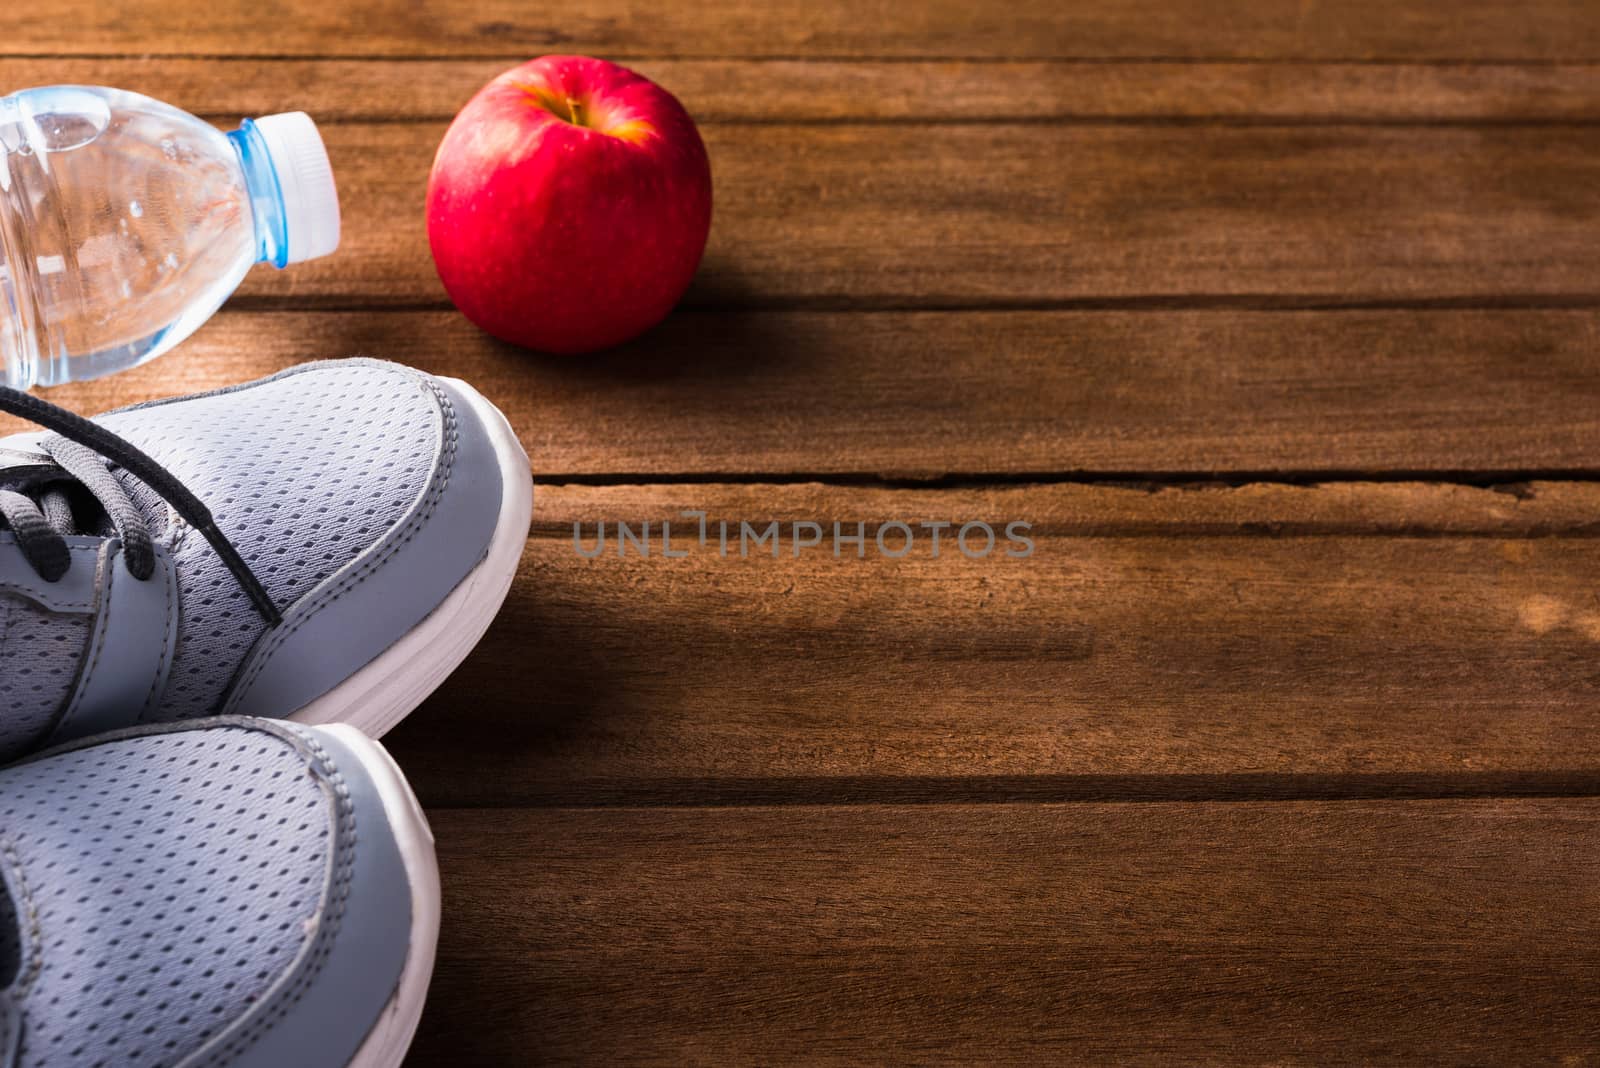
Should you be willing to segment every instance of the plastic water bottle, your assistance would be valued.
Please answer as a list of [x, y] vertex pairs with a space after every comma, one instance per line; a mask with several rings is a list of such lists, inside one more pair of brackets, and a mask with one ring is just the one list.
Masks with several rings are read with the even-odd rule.
[[194, 116], [140, 94], [98, 87], [61, 86], [26, 90], [0, 99], [0, 348], [5, 384], [20, 388], [92, 378], [133, 367], [169, 350], [209, 318], [259, 261], [280, 267], [332, 253], [339, 243], [340, 219], [336, 190], [322, 139], [310, 117], [297, 112], [248, 121], [228, 135]]

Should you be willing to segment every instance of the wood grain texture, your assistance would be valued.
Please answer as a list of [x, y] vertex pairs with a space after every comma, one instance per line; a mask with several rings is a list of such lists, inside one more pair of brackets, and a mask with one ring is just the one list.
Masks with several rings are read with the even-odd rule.
[[[82, 412], [246, 380], [315, 357], [375, 354], [470, 380], [508, 411], [542, 481], [522, 570], [486, 643], [388, 742], [432, 811], [447, 889], [441, 964], [412, 1065], [621, 1062], [1582, 1063], [1600, 1058], [1600, 737], [1594, 729], [1600, 621], [1600, 335], [1600, 25], [1588, 0], [1302, 3], [1297, 0], [901, 3], [622, 0], [560, 10], [507, 0], [60, 3], [0, 10], [4, 87], [77, 80], [131, 86], [219, 120], [301, 106], [323, 119], [346, 205], [346, 247], [331, 262], [251, 275], [237, 301], [179, 352], [135, 373], [52, 393]], [[426, 254], [421, 190], [446, 119], [498, 69], [547, 50], [622, 58], [676, 91], [703, 124], [719, 181], [716, 230], [687, 308], [634, 346], [587, 360], [549, 360], [488, 340], [449, 309]], [[1028, 523], [1032, 556], [933, 554], [922, 521]], [[779, 551], [740, 560], [695, 543], [687, 510], [778, 529]], [[864, 558], [794, 542], [837, 521], [869, 538]], [[616, 520], [651, 528], [652, 556], [616, 556]], [[913, 552], [895, 559], [873, 543], [891, 519], [915, 525]], [[612, 551], [587, 561], [572, 541], [604, 520]], [[661, 556], [662, 519], [686, 557]]]
[[237, 0], [195, 6], [156, 0], [128, 0], [112, 5], [93, 0], [66, 0], [46, 7], [13, 4], [0, 14], [0, 49], [11, 55], [156, 54], [254, 56], [524, 56], [553, 51], [660, 56], [887, 56], [1144, 58], [1590, 60], [1600, 57], [1600, 23], [1585, 0], [1527, 0], [1516, 5], [1476, 0], [1442, 6], [1423, 0], [1355, 0], [1339, 4], [1307, 4], [1294, 0], [1251, 0], [1223, 5], [1188, 0], [1108, 0], [1066, 5], [1047, 0], [1022, 0], [1004, 5], [976, 5], [955, 0], [866, 6], [851, 0], [721, 0], [692, 4], [615, 0], [595, 6], [550, 8], [513, 0], [421, 0], [401, 5], [388, 0], [350, 0], [332, 5], [311, 0], [279, 0], [265, 17], [261, 5]]
[[[1536, 486], [1512, 493], [1444, 487], [1265, 488], [1147, 491], [1066, 486], [927, 491], [810, 487], [540, 488], [537, 528], [505, 611], [476, 655], [389, 740], [427, 804], [730, 803], [798, 800], [1048, 799], [1105, 796], [1335, 796], [1592, 791], [1600, 779], [1600, 738], [1593, 729], [1600, 609], [1593, 487]], [[740, 519], [758, 536], [772, 519], [818, 522], [824, 543], [795, 555], [792, 525], [740, 558]], [[970, 560], [955, 548], [955, 527], [987, 520], [1000, 535], [992, 555]], [[651, 556], [618, 552], [614, 521], [654, 520]], [[913, 525], [913, 550], [892, 560], [873, 541], [878, 525], [894, 518]], [[1031, 557], [1009, 557], [1003, 531], [1013, 519], [1037, 523]], [[573, 519], [589, 552], [601, 520], [612, 526], [606, 553], [586, 560], [573, 543]], [[865, 524], [866, 548], [831, 543], [833, 522]], [[714, 524], [703, 549], [684, 508], [706, 510]], [[937, 559], [922, 522], [950, 521]], [[670, 521], [679, 558], [663, 558], [660, 520]], [[728, 556], [718, 550], [717, 519], [734, 521]], [[902, 547], [904, 532], [885, 531], [890, 553]]]
[[[991, 313], [678, 313], [639, 343], [609, 354], [577, 360], [536, 356], [490, 340], [454, 312], [223, 313], [179, 351], [132, 373], [52, 391], [49, 397], [82, 412], [249, 380], [312, 358], [376, 355], [471, 380], [508, 413], [542, 479], [627, 477], [656, 483], [682, 477], [1019, 477], [1119, 473], [1311, 475], [1346, 472], [1582, 473], [1600, 469], [1600, 323], [1587, 311], [1416, 311], [1260, 312], [1204, 311]], [[272, 280], [292, 288], [296, 274]]]
[[[1600, 118], [1600, 75], [1588, 64], [1279, 63], [1118, 61], [1067, 63], [1037, 60], [856, 62], [829, 60], [646, 59], [629, 64], [675, 93], [701, 123], [863, 122], [1150, 121], [1413, 123], [1593, 122]], [[53, 58], [0, 60], [4, 88], [61, 83], [110, 84], [133, 89], [229, 124], [243, 117], [302, 107], [322, 122], [449, 120], [480, 86], [515, 62], [513, 58], [345, 61], [340, 59]]]
[[[716, 214], [706, 259], [687, 299], [691, 306], [840, 308], [1010, 306], [1072, 301], [1251, 301], [1349, 304], [1465, 299], [1486, 302], [1599, 299], [1600, 247], [1589, 235], [1600, 220], [1600, 126], [1389, 129], [1381, 127], [1194, 128], [1186, 126], [846, 125], [708, 127], [705, 132], [717, 183]], [[373, 305], [445, 301], [427, 247], [424, 220], [425, 183], [443, 124], [344, 124], [326, 131], [345, 209], [345, 240], [339, 255], [285, 273], [257, 272], [240, 290], [254, 298], [302, 308], [310, 301]]]
[[1396, 481], [1295, 484], [1263, 481], [1234, 486], [1215, 482], [985, 485], [959, 488], [832, 485], [822, 483], [539, 485], [531, 537], [570, 539], [574, 523], [582, 524], [584, 542], [592, 544], [596, 521], [624, 522], [636, 529], [649, 520], [658, 539], [661, 520], [672, 520], [698, 536], [699, 518], [682, 516], [685, 511], [705, 511], [707, 525], [766, 517], [782, 524], [785, 539], [793, 523], [835, 516], [865, 521], [868, 532], [903, 514], [908, 504], [923, 509], [1021, 516], [1031, 521], [1035, 533], [1057, 537], [1329, 537], [1426, 538], [1444, 535], [1495, 539], [1574, 538], [1600, 537], [1600, 481], [1529, 481], [1480, 487], [1453, 483]]
[[[1033, 0], [862, 5], [858, 0], [617, 0], [560, 9], [513, 0], [275, 0], [271, 3], [67, 0], [0, 9], [0, 89], [68, 80], [129, 85], [219, 120], [301, 106], [323, 120], [346, 206], [346, 246], [335, 260], [251, 276], [238, 300], [181, 350], [137, 372], [51, 394], [81, 411], [236, 383], [315, 357], [376, 354], [471, 380], [506, 409], [542, 480], [526, 554], [504, 613], [468, 663], [388, 740], [433, 816], [447, 892], [440, 968], [411, 1066], [547, 1063], [1585, 1063], [1600, 1059], [1600, 733], [1600, 480], [1600, 244], [1600, 24], [1591, 1]], [[717, 226], [687, 308], [635, 345], [587, 360], [544, 359], [488, 340], [447, 307], [423, 235], [423, 182], [445, 122], [484, 80], [518, 60], [553, 50], [622, 58], [677, 91], [703, 124], [718, 178]], [[932, 554], [925, 529], [905, 557], [792, 548], [803, 523], [880, 531], [889, 520], [1029, 522], [1031, 556]], [[732, 560], [694, 542], [685, 509], [778, 530], [779, 554]], [[652, 525], [652, 556], [616, 556], [616, 521]], [[612, 553], [584, 559], [571, 534], [609, 523]], [[687, 557], [660, 555], [664, 518]]]
[[1331, 1062], [1583, 1063], [1600, 1055], [1600, 975], [1593, 948], [1600, 935], [1600, 803], [1590, 800], [1487, 802], [854, 807], [434, 813], [449, 901], [435, 990], [416, 1049], [419, 1063], [467, 1066], [539, 1063], [1100, 1063], [1323, 1064]]

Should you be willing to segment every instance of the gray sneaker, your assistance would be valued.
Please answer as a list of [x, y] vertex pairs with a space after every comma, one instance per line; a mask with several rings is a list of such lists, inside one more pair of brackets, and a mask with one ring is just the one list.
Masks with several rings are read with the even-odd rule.
[[500, 412], [466, 384], [375, 360], [312, 363], [246, 386], [124, 409], [89, 421], [16, 391], [0, 390], [0, 407], [48, 429], [0, 439], [0, 762], [49, 745], [135, 724], [221, 714], [287, 717], [303, 723], [348, 722], [379, 736], [418, 704], [459, 664], [486, 629], [509, 590], [528, 531], [533, 486], [526, 456]]
[[431, 834], [411, 792], [382, 748], [349, 726], [311, 728], [262, 720], [232, 718], [142, 727], [72, 744], [0, 771], [0, 1063], [12, 1068], [199, 1066], [241, 1068], [396, 1068], [414, 1035], [432, 971], [439, 920], [439, 887]]

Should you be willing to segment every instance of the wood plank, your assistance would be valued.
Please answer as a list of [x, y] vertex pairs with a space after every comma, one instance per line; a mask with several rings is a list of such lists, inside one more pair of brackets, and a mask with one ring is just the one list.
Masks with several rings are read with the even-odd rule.
[[415, 1055], [424, 1064], [622, 1063], [1118, 1063], [1314, 1064], [1334, 1062], [1584, 1063], [1599, 1056], [1600, 802], [1587, 800], [1303, 804], [831, 807], [749, 810], [434, 812], [448, 901], [439, 966]]
[[[1446, 300], [1595, 302], [1600, 246], [1589, 234], [1600, 221], [1600, 187], [1590, 180], [1600, 126], [1452, 128], [976, 125], [711, 126], [705, 131], [718, 181], [716, 217], [707, 256], [687, 302], [707, 307], [949, 307], [1143, 301], [1347, 304]], [[275, 305], [410, 305], [445, 302], [427, 247], [423, 212], [426, 178], [443, 123], [336, 125], [326, 131], [346, 210], [345, 242], [338, 256], [248, 278], [240, 292]]]
[[127, 374], [52, 391], [49, 397], [83, 412], [246, 381], [312, 358], [374, 354], [472, 381], [507, 412], [544, 480], [628, 476], [640, 481], [731, 475], [773, 478], [878, 475], [913, 478], [1149, 473], [1309, 475], [1356, 472], [1587, 472], [1600, 469], [1600, 322], [1588, 311], [1437, 311], [1255, 312], [1205, 311], [994, 313], [679, 313], [643, 341], [611, 354], [583, 359], [543, 358], [494, 342], [451, 312], [321, 313], [223, 313], [180, 350]]
[[[775, 60], [647, 59], [630, 65], [673, 91], [701, 123], [1011, 121], [1462, 122], [1574, 122], [1600, 119], [1600, 79], [1591, 65], [1184, 62], [919, 61], [869, 62]], [[0, 68], [8, 88], [57, 83], [108, 84], [143, 92], [230, 125], [243, 116], [302, 108], [324, 122], [450, 119], [474, 92], [513, 61], [507, 58], [456, 60], [317, 60], [54, 57], [6, 60]]]
[[[1600, 769], [1600, 737], [1593, 729], [1600, 556], [1595, 552], [1596, 486], [1534, 485], [1515, 494], [1455, 487], [1246, 488], [1159, 492], [1075, 485], [930, 491], [714, 485], [637, 488], [540, 487], [536, 529], [506, 608], [476, 655], [389, 740], [427, 804], [472, 805], [1203, 796], [1345, 796], [1594, 791]], [[605, 553], [586, 560], [573, 544], [573, 517], [592, 552], [599, 521], [654, 519], [651, 556], [619, 555], [614, 524]], [[814, 519], [824, 540], [795, 554], [795, 526], [740, 556], [738, 524], [723, 557], [716, 519], [748, 520], [757, 536], [771, 520]], [[979, 560], [958, 552], [954, 530], [975, 519], [993, 525], [997, 548]], [[873, 542], [878, 525], [896, 518], [913, 526], [913, 551], [893, 560]], [[1032, 556], [1012, 557], [1003, 533], [1011, 520], [1034, 522]], [[714, 522], [705, 548], [682, 509], [703, 509]], [[834, 521], [848, 534], [865, 522], [866, 548], [831, 541]], [[923, 522], [949, 521], [937, 559]], [[662, 519], [687, 558], [662, 557]], [[890, 554], [905, 533], [885, 531]]]
[[[1591, 180], [1600, 126], [1483, 128], [1079, 126], [977, 124], [956, 126], [713, 126], [705, 130], [719, 191], [706, 260], [687, 300], [697, 306], [863, 308], [1038, 305], [1066, 301], [1282, 301], [1338, 304], [1430, 300], [1598, 300], [1600, 185]], [[426, 179], [443, 124], [337, 125], [327, 134], [347, 216], [342, 253], [277, 276], [268, 270], [251, 275], [241, 292], [276, 303], [410, 304], [444, 301], [426, 243], [423, 208]]]
[[1513, 6], [1491, 0], [1468, 0], [1443, 7], [1425, 0], [1363, 0], [1309, 5], [1296, 0], [1247, 0], [1231, 3], [1107, 0], [1066, 5], [1049, 0], [1018, 0], [1003, 6], [949, 0], [864, 8], [851, 0], [715, 0], [692, 4], [621, 0], [595, 5], [548, 8], [513, 0], [477, 0], [468, 9], [450, 0], [351, 0], [339, 4], [286, 0], [269, 5], [229, 0], [198, 6], [143, 0], [107, 5], [96, 0], [63, 0], [48, 6], [11, 5], [0, 14], [0, 47], [9, 55], [94, 55], [117, 54], [284, 56], [525, 56], [554, 51], [642, 56], [884, 56], [1141, 58], [1591, 60], [1600, 55], [1600, 24], [1586, 0], [1528, 0]]

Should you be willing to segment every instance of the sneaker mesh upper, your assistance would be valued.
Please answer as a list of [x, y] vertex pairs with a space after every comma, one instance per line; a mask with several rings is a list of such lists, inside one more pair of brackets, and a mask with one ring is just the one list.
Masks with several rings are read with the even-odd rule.
[[0, 722], [0, 761], [13, 759], [41, 740], [56, 716], [70, 696], [88, 639], [91, 621], [86, 617], [54, 613], [20, 597], [0, 595]]
[[[421, 374], [392, 364], [354, 360], [316, 364], [244, 389], [122, 412], [98, 420], [148, 453], [200, 498], [280, 607], [287, 607], [361, 554], [404, 518], [427, 485], [440, 445], [441, 424], [436, 396]], [[181, 603], [180, 632], [162, 718], [202, 716], [218, 711], [227, 686], [265, 626], [236, 581], [201, 537], [183, 527], [166, 531], [177, 569]], [[166, 510], [130, 478], [138, 498]]]
[[0, 949], [19, 976], [11, 992], [24, 1014], [21, 1066], [145, 1067], [172, 1064], [237, 1019], [289, 966], [313, 932], [333, 842], [333, 801], [298, 750], [276, 735], [234, 726], [121, 739], [47, 758], [0, 773], [0, 831], [31, 902], [39, 952], [17, 964], [16, 909], [8, 901], [0, 916], [12, 920]]

